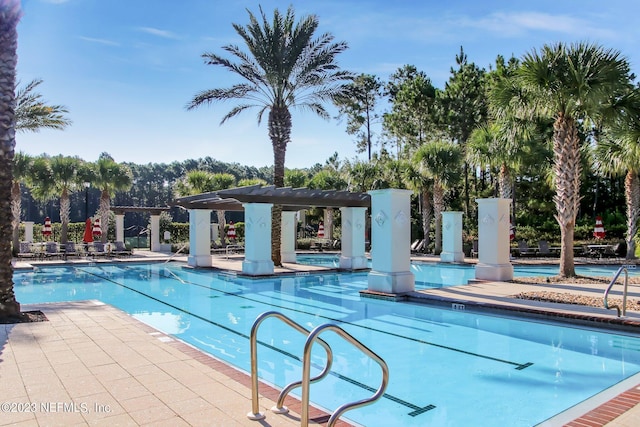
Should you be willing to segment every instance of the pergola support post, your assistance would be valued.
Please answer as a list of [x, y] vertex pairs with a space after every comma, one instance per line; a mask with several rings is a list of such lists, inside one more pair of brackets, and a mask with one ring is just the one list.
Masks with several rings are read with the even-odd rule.
[[274, 264], [271, 258], [271, 209], [274, 204], [266, 203], [244, 203], [243, 206], [245, 210], [245, 260], [243, 261], [242, 268], [243, 273], [253, 276], [266, 275], [270, 275], [274, 273]]
[[371, 251], [372, 263], [372, 268], [368, 276], [368, 291], [396, 294], [409, 292], [415, 290], [415, 277], [411, 271], [410, 260], [410, 196], [413, 191], [396, 189], [369, 190], [371, 197], [371, 211], [372, 247]]
[[296, 213], [295, 211], [283, 211], [282, 214], [281, 239], [281, 258], [282, 262], [291, 263], [296, 263], [296, 250], [295, 252], [297, 226]]
[[495, 198], [488, 198], [484, 199], [476, 199], [478, 206], [478, 263], [475, 270], [476, 280], [508, 281], [513, 279], [513, 266], [510, 261], [510, 205], [511, 199]]
[[340, 207], [342, 220], [341, 237], [341, 254], [339, 264], [341, 269], [352, 270], [366, 269], [368, 265], [367, 259], [365, 255], [365, 218], [366, 208], [362, 207]]
[[440, 255], [441, 262], [447, 262], [451, 263], [464, 261], [464, 253], [462, 249], [462, 218], [463, 212], [449, 211], [447, 212], [442, 212], [442, 247], [443, 249]]
[[210, 220], [212, 210], [208, 209], [189, 209], [189, 248], [188, 265], [196, 267], [212, 267], [212, 260], [210, 246], [211, 242], [210, 235]]

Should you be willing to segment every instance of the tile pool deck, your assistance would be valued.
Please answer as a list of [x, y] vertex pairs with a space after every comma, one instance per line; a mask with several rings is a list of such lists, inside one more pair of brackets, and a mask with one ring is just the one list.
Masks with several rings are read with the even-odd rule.
[[[247, 420], [246, 415], [251, 409], [249, 376], [244, 373], [144, 324], [115, 308], [96, 301], [34, 305], [24, 305], [22, 310], [41, 310], [48, 316], [48, 322], [0, 326], [0, 425], [59, 425], [276, 426], [299, 425], [300, 403], [292, 398], [286, 402], [293, 412], [284, 416], [270, 413], [278, 391], [264, 384], [260, 384], [260, 406], [267, 419], [260, 421]], [[517, 311], [533, 315], [550, 312], [566, 321], [580, 321], [587, 318], [605, 323], [615, 318], [615, 313], [604, 309], [514, 299], [509, 296], [529, 290], [530, 285], [484, 282], [461, 287], [437, 289], [415, 293], [427, 303], [441, 305], [455, 303], [483, 309]], [[640, 380], [605, 401], [572, 410], [567, 421], [549, 425], [631, 427], [640, 425]], [[602, 289], [594, 285], [552, 285], [552, 290], [601, 297]], [[241, 258], [214, 258], [216, 268], [240, 271]], [[623, 328], [640, 334], [640, 312], [629, 312]], [[139, 251], [140, 260], [166, 259], [167, 255]], [[277, 273], [292, 273], [300, 270], [309, 271], [308, 266], [286, 265]], [[317, 409], [311, 413], [316, 424], [326, 424], [327, 414]], [[640, 298], [640, 286], [629, 286], [631, 298]]]

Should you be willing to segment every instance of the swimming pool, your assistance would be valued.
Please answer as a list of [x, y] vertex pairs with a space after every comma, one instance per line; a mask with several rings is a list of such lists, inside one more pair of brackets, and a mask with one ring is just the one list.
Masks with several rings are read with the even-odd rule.
[[[458, 264], [412, 261], [410, 270], [414, 273], [416, 290], [451, 286], [466, 285], [471, 280], [475, 280], [475, 266], [471, 264]], [[514, 277], [549, 277], [558, 275], [559, 265], [514, 265]], [[322, 255], [312, 254], [299, 254], [296, 259], [299, 264], [323, 266], [333, 268], [339, 268], [339, 255], [331, 254]], [[578, 275], [594, 277], [607, 277], [612, 278], [620, 266], [614, 265], [579, 265], [575, 267]], [[640, 271], [634, 268], [628, 270], [630, 276], [640, 276]]]
[[[380, 355], [389, 365], [390, 381], [384, 397], [373, 405], [348, 412], [344, 417], [365, 426], [482, 425], [532, 426], [640, 372], [640, 338], [622, 334], [462, 312], [412, 304], [361, 298], [358, 292], [367, 286], [367, 273], [344, 273], [258, 279], [247, 279], [205, 270], [184, 269], [180, 264], [121, 264], [101, 264], [72, 267], [41, 267], [34, 271], [16, 271], [14, 278], [16, 295], [21, 304], [96, 299], [113, 305], [156, 328], [173, 335], [241, 369], [249, 371], [250, 356], [248, 338], [252, 324], [259, 314], [272, 309], [281, 312], [309, 329], [325, 323], [336, 323]], [[311, 387], [311, 401], [331, 411], [341, 404], [370, 396], [380, 383], [379, 366], [335, 335], [326, 333], [323, 337], [334, 350], [333, 374]], [[280, 387], [300, 378], [304, 338], [275, 319], [264, 321], [259, 334], [259, 378]], [[324, 366], [324, 351], [314, 347], [312, 361], [318, 366]]]

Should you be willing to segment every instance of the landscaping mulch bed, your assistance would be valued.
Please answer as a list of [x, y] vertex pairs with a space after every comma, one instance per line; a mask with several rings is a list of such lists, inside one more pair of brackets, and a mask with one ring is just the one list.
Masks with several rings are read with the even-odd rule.
[[[602, 297], [593, 297], [567, 292], [556, 292], [545, 290], [530, 292], [523, 292], [513, 296], [515, 298], [547, 302], [580, 305], [596, 307], [603, 307], [603, 301]], [[611, 278], [603, 277], [593, 277], [579, 276], [575, 278], [567, 279], [562, 279], [556, 276], [546, 278], [542, 277], [518, 277], [513, 280], [514, 283], [529, 284], [559, 285], [564, 284], [592, 284], [605, 285], [611, 282]], [[627, 310], [640, 311], [640, 301], [632, 298], [627, 298]], [[622, 298], [608, 298], [609, 307], [622, 306]], [[629, 284], [640, 284], [640, 278], [636, 277], [629, 277]], [[619, 283], [623, 280], [619, 278]]]
[[22, 323], [41, 322], [48, 321], [47, 317], [41, 311], [38, 310], [34, 311], [28, 311], [22, 312], [18, 315], [14, 316], [6, 316], [0, 317], [0, 324], [13, 324]]

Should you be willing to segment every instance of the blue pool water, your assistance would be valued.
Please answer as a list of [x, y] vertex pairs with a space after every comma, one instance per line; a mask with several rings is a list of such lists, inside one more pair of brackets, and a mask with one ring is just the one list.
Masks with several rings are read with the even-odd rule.
[[[258, 314], [272, 310], [281, 312], [309, 329], [325, 323], [336, 323], [385, 359], [390, 369], [390, 381], [384, 398], [370, 406], [347, 412], [345, 417], [364, 426], [487, 426], [492, 425], [533, 426], [640, 372], [640, 339], [622, 334], [456, 311], [418, 305], [361, 298], [358, 292], [367, 286], [367, 273], [345, 273], [259, 279], [246, 279], [205, 270], [184, 269], [180, 264], [121, 264], [116, 265], [102, 264], [72, 267], [41, 267], [34, 271], [16, 271], [14, 278], [16, 295], [21, 304], [96, 299], [114, 306], [151, 325], [246, 371], [250, 370], [248, 334]], [[332, 347], [334, 354], [332, 373], [322, 381], [311, 386], [311, 401], [332, 411], [341, 404], [370, 396], [380, 383], [381, 375], [378, 365], [334, 334], [328, 333], [322, 336]], [[258, 337], [259, 377], [280, 387], [300, 378], [303, 337], [276, 319], [268, 319], [262, 324]], [[312, 362], [324, 367], [324, 350], [314, 347]], [[278, 416], [267, 413], [268, 420]]]
[[[415, 289], [439, 288], [449, 286], [466, 285], [470, 280], [475, 279], [475, 267], [471, 264], [450, 264], [431, 262], [411, 262], [411, 270], [415, 276]], [[514, 265], [514, 277], [529, 277], [533, 276], [544, 277], [557, 276], [560, 268], [556, 265]], [[339, 268], [339, 255], [330, 254], [324, 255], [297, 255], [298, 264], [313, 265], [335, 268]], [[584, 276], [597, 277], [607, 277], [612, 278], [620, 266], [608, 265], [578, 265], [576, 269], [576, 274]], [[633, 276], [640, 275], [640, 270], [630, 269], [628, 275]]]

